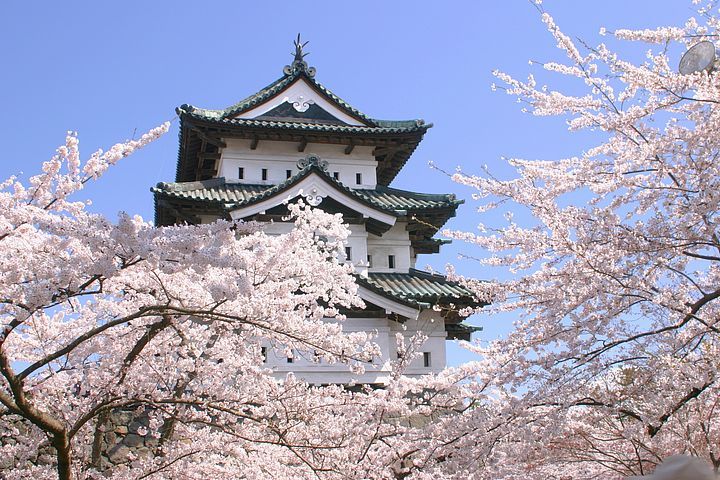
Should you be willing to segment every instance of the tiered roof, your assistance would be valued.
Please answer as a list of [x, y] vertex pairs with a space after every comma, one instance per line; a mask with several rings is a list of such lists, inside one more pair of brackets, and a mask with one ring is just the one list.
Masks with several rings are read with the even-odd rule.
[[[276, 196], [283, 201], [290, 190], [304, 179], [313, 174], [343, 195], [350, 197], [373, 209], [387, 213], [398, 218], [405, 218], [412, 222], [414, 227], [410, 233], [411, 241], [417, 253], [435, 253], [445, 241], [432, 238], [439, 228], [450, 218], [454, 216], [457, 208], [463, 201], [450, 194], [426, 194], [407, 191], [379, 185], [374, 189], [350, 189], [332, 176], [316, 163], [311, 163], [282, 183], [275, 185], [260, 185], [229, 182], [223, 177], [195, 182], [161, 183], [151, 190], [155, 193], [156, 217], [156, 225], [168, 225], [181, 221], [193, 221], [190, 217], [179, 219], [175, 213], [183, 210], [190, 212], [214, 213], [224, 218], [231, 218], [231, 212], [247, 207]], [[380, 234], [392, 225], [373, 224], [373, 233]]]
[[[373, 155], [378, 162], [377, 175], [378, 184], [387, 186], [396, 176], [417, 147], [426, 131], [433, 126], [421, 119], [403, 120], [383, 120], [371, 118], [353, 107], [314, 79], [314, 70], [303, 61], [297, 61], [286, 67], [282, 77], [256, 93], [226, 108], [217, 110], [201, 108], [185, 104], [176, 109], [180, 119], [180, 148], [175, 181], [182, 182], [208, 179], [217, 176], [214, 159], [219, 148], [225, 147], [221, 138], [236, 138], [251, 139], [254, 145], [261, 141], [272, 140], [294, 141], [301, 145], [312, 143], [325, 143], [346, 145], [346, 153], [350, 153], [355, 146], [374, 146]], [[243, 114], [277, 97], [299, 81], [303, 81], [348, 118], [354, 120], [354, 124], [338, 118], [317, 105], [309, 105], [302, 112], [282, 104], [253, 118], [241, 118]]]
[[379, 209], [396, 213], [400, 212], [454, 209], [464, 201], [456, 199], [455, 194], [426, 194], [407, 191], [379, 185], [374, 189], [351, 189], [329, 175], [323, 170], [315, 165], [309, 165], [280, 184], [275, 185], [229, 182], [223, 177], [203, 181], [174, 183], [159, 183], [152, 191], [166, 196], [203, 202], [218, 202], [228, 209], [236, 209], [283, 192], [311, 173], [316, 173], [322, 176], [339, 190]]
[[391, 298], [395, 301], [416, 308], [429, 308], [437, 305], [443, 312], [445, 319], [445, 328], [450, 339], [470, 340], [471, 334], [483, 328], [462, 324], [462, 317], [457, 313], [461, 308], [470, 306], [475, 308], [483, 304], [477, 301], [470, 290], [458, 283], [449, 280], [444, 276], [411, 268], [408, 273], [391, 273], [369, 272], [367, 277], [356, 276], [357, 283], [361, 286], [384, 296]]
[[408, 273], [369, 272], [367, 278], [359, 277], [361, 283], [372, 289], [383, 292], [412, 305], [422, 307], [427, 307], [438, 304], [447, 305], [451, 303], [474, 303], [473, 295], [470, 291], [459, 283], [450, 281], [444, 276], [411, 268]]
[[[432, 125], [420, 120], [381, 120], [367, 116], [315, 80], [315, 69], [307, 65], [298, 39], [295, 61], [284, 69], [283, 76], [258, 92], [224, 109], [206, 109], [184, 104], [176, 109], [180, 119], [180, 144], [175, 183], [160, 183], [154, 188], [156, 225], [169, 225], [180, 222], [195, 223], [200, 215], [216, 215], [223, 218], [258, 218], [268, 202], [279, 205], [297, 193], [300, 184], [311, 177], [359, 208], [378, 215], [361, 215], [358, 221], [366, 222], [368, 232], [380, 235], [398, 219], [406, 219], [411, 243], [416, 253], [436, 253], [445, 241], [433, 238], [438, 229], [452, 217], [461, 202], [454, 195], [417, 193], [388, 187]], [[329, 174], [320, 162], [302, 164], [294, 175], [278, 185], [239, 183], [216, 177], [220, 150], [226, 147], [224, 139], [250, 139], [251, 151], [263, 140], [297, 142], [299, 153], [310, 143], [345, 144], [345, 153], [349, 155], [356, 146], [372, 146], [377, 166], [377, 185], [375, 189], [349, 188]], [[411, 269], [406, 273], [384, 273], [370, 272], [365, 276], [357, 276], [358, 283], [370, 296], [378, 295], [414, 311], [436, 305], [441, 308], [449, 338], [468, 339], [477, 328], [463, 325], [457, 313], [461, 307], [481, 305], [467, 288], [442, 276]], [[294, 87], [300, 81], [318, 95], [319, 103], [309, 102], [300, 108], [287, 101], [278, 103], [278, 97]], [[340, 202], [323, 201], [323, 209], [341, 208]], [[344, 219], [353, 221], [352, 214]]]

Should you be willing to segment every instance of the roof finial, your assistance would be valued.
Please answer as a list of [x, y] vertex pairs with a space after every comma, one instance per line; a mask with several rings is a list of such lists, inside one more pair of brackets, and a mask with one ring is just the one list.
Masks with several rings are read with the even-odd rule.
[[310, 42], [308, 41], [303, 42], [305, 43], [301, 43], [301, 37], [299, 32], [296, 39], [294, 42], [295, 49], [294, 58], [294, 63], [299, 62], [304, 62], [304, 57], [310, 53], [303, 53], [303, 48]]
[[308, 52], [303, 52], [303, 48], [310, 42], [308, 41], [302, 42], [300, 34], [299, 32], [296, 39], [293, 43], [295, 47], [295, 52], [293, 53], [294, 59], [291, 65], [286, 65], [283, 70], [286, 76], [292, 75], [301, 71], [305, 72], [309, 77], [314, 77], [316, 71], [314, 67], [309, 67], [303, 58], [309, 54]]

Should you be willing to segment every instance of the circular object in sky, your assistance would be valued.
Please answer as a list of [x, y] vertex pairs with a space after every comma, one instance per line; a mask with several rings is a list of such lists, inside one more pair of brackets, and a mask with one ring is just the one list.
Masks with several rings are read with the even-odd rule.
[[713, 65], [716, 53], [714, 44], [709, 41], [702, 41], [689, 48], [681, 58], [679, 68], [679, 72], [684, 75], [690, 74], [702, 71], [710, 71]]

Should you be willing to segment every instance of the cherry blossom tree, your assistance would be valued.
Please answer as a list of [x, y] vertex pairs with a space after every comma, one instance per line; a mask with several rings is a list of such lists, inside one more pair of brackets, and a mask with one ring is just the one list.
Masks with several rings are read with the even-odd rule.
[[[512, 312], [518, 315], [513, 331], [503, 339], [470, 347], [480, 355], [480, 361], [444, 373], [447, 382], [473, 378], [463, 389], [470, 408], [433, 426], [436, 455], [454, 475], [493, 479], [554, 479], [617, 478], [646, 474], [666, 456], [685, 453], [701, 457], [718, 469], [720, 465], [719, 365], [720, 327], [720, 70], [713, 69], [682, 75], [677, 69], [681, 53], [701, 40], [717, 45], [720, 21], [715, 3], [699, 6], [698, 15], [679, 26], [636, 31], [601, 31], [617, 49], [602, 43], [594, 47], [565, 35], [539, 3], [537, 7], [563, 58], [539, 64], [543, 76], [562, 86], [558, 89], [539, 83], [532, 74], [524, 82], [502, 72], [495, 73], [506, 93], [519, 99], [533, 115], [563, 117], [571, 131], [586, 131], [595, 141], [574, 157], [551, 160], [509, 159], [515, 175], [505, 178], [486, 168], [483, 172], [453, 174], [453, 180], [476, 189], [480, 212], [507, 212], [503, 223], [490, 218], [474, 233], [453, 231], [446, 234], [479, 247], [478, 260], [483, 267], [498, 269], [511, 280], [467, 283], [492, 304], [488, 312]], [[646, 58], [639, 63], [631, 61], [636, 43]]]
[[[348, 368], [360, 369], [379, 352], [366, 333], [343, 334], [339, 323], [322, 321], [339, 315], [339, 309], [361, 306], [349, 266], [337, 260], [348, 234], [339, 217], [293, 205], [294, 229], [286, 235], [266, 236], [257, 226], [220, 221], [209, 225], [156, 228], [137, 217], [122, 214], [116, 223], [87, 211], [85, 203], [69, 198], [110, 166], [167, 131], [167, 123], [136, 140], [118, 144], [81, 162], [76, 134], [68, 134], [65, 144], [27, 184], [13, 177], [3, 183], [0, 192], [0, 414], [2, 477], [7, 479], [46, 478], [74, 479], [97, 478], [349, 478], [349, 470], [364, 478], [391, 476], [400, 459], [381, 439], [400, 435], [405, 428], [387, 418], [402, 418], [409, 408], [403, 392], [390, 390], [376, 393], [351, 393], [340, 387], [311, 387], [290, 377], [278, 383], [263, 366], [263, 349], [311, 351], [327, 362], [348, 362]], [[112, 415], [125, 416], [131, 427], [113, 430]], [[114, 442], [118, 437], [143, 444], [133, 452]]]
[[[718, 43], [716, 5], [700, 6], [697, 17], [678, 27], [607, 32], [621, 48], [574, 42], [537, 6], [564, 59], [541, 64], [544, 76], [559, 75], [562, 90], [496, 72], [504, 91], [526, 103], [531, 114], [566, 118], [571, 131], [589, 131], [596, 142], [574, 157], [555, 160], [509, 160], [516, 175], [503, 179], [490, 170], [452, 175], [457, 182], [475, 188], [482, 212], [507, 210], [505, 225], [488, 220], [475, 232], [446, 232], [478, 247], [481, 266], [500, 269], [511, 280], [482, 282], [461, 279], [491, 305], [484, 310], [519, 314], [512, 333], [496, 341], [469, 345], [479, 360], [422, 379], [403, 378], [401, 362], [385, 389], [354, 393], [338, 386], [311, 387], [291, 376], [279, 383], [263, 368], [262, 348], [313, 351], [329, 362], [344, 361], [357, 370], [379, 352], [365, 334], [343, 335], [338, 324], [322, 320], [359, 303], [349, 267], [337, 261], [347, 233], [337, 217], [294, 205], [295, 228], [287, 235], [268, 237], [257, 226], [219, 222], [209, 225], [157, 228], [124, 214], [114, 223], [86, 211], [84, 204], [69, 198], [114, 163], [167, 130], [167, 125], [81, 162], [74, 134], [26, 185], [11, 177], [0, 190], [0, 416], [2, 476], [10, 478], [208, 478], [609, 479], [646, 474], [671, 454], [691, 454], [720, 468], [719, 362], [720, 356], [720, 244], [718, 218], [720, 198], [720, 70], [680, 75], [675, 68], [684, 49], [702, 40]], [[144, 451], [124, 452], [111, 444], [115, 434], [143, 437]], [[138, 419], [128, 432], [111, 431], [113, 414]], [[635, 43], [649, 50], [641, 64], [623, 58]]]
[[285, 355], [303, 351], [326, 362], [344, 362], [359, 372], [381, 353], [368, 333], [342, 333], [339, 310], [361, 306], [351, 267], [341, 260], [348, 231], [339, 217], [297, 204], [289, 206], [295, 225], [289, 234], [267, 236], [260, 225], [227, 222], [159, 228], [123, 213], [116, 223], [88, 211], [84, 202], [71, 199], [88, 182], [98, 179], [113, 164], [167, 132], [167, 123], [136, 140], [122, 143], [81, 163], [77, 135], [69, 133], [66, 142], [29, 182], [11, 178], [0, 185], [0, 440], [0, 475], [4, 479], [254, 479], [322, 479], [451, 478], [450, 463], [435, 455], [438, 421], [467, 409], [461, 378], [455, 374], [418, 380], [403, 377], [402, 371], [420, 350], [422, 335], [401, 343], [389, 384], [384, 389], [352, 391], [344, 386], [311, 386], [290, 375], [280, 383], [264, 365], [264, 355], [272, 348]]

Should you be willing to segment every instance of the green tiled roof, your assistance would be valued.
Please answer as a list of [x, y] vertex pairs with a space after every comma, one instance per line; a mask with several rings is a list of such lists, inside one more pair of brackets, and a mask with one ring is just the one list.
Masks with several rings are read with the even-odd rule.
[[221, 110], [203, 109], [186, 104], [182, 105], [177, 109], [179, 114], [181, 112], [187, 113], [191, 112], [198, 116], [210, 119], [222, 119], [235, 115], [251, 108], [259, 104], [278, 93], [288, 86], [296, 79], [298, 75], [287, 76], [286, 75], [267, 86], [256, 93], [226, 108]]
[[455, 194], [426, 194], [407, 191], [379, 185], [374, 189], [370, 190], [360, 189], [354, 191], [361, 195], [363, 195], [382, 204], [398, 210], [424, 210], [438, 208], [445, 208], [460, 205], [464, 201], [456, 199]]
[[227, 182], [224, 178], [193, 182], [171, 183], [161, 183], [151, 190], [157, 194], [185, 200], [223, 204], [225, 208], [230, 209], [254, 203], [278, 193], [298, 182], [314, 171], [338, 189], [375, 208], [390, 212], [424, 211], [436, 209], [454, 209], [463, 202], [451, 194], [424, 194], [406, 191], [378, 185], [377, 189], [350, 189], [315, 165], [309, 165], [285, 181], [277, 185], [258, 185]]
[[217, 123], [229, 126], [250, 127], [255, 128], [323, 132], [367, 134], [389, 134], [404, 133], [427, 130], [431, 125], [426, 124], [421, 120], [397, 121], [388, 121], [376, 126], [364, 126], [329, 124], [314, 123], [294, 121], [280, 121], [216, 117], [199, 114], [195, 110], [188, 112], [182, 112], [187, 116], [195, 119]]
[[445, 323], [445, 329], [448, 335], [447, 339], [456, 339], [461, 340], [470, 341], [472, 333], [484, 330], [482, 327], [468, 325], [463, 323]]
[[227, 205], [245, 202], [263, 193], [271, 187], [267, 185], [245, 185], [226, 183], [224, 178], [218, 178], [204, 181], [173, 183], [160, 183], [155, 187], [150, 189], [152, 192], [176, 198], [196, 201], [201, 202], [212, 202], [221, 203]]
[[[456, 282], [451, 281], [441, 275], [433, 274], [410, 268], [408, 273], [384, 273], [370, 272], [367, 277], [356, 276], [357, 283], [381, 295], [410, 306], [427, 308], [431, 305], [437, 305], [443, 308], [453, 304], [457, 309], [468, 306], [473, 307], [478, 307], [484, 304], [476, 300], [471, 291]], [[460, 317], [454, 315], [455, 321], [449, 320], [452, 316], [445, 317], [445, 329], [449, 339], [457, 339], [469, 341], [472, 333], [482, 330], [482, 328], [464, 324], [460, 321]]]
[[[253, 108], [278, 94], [298, 80], [302, 78], [321, 94], [325, 96], [339, 108], [369, 126], [385, 129], [406, 129], [425, 124], [422, 120], [414, 120], [398, 121], [374, 119], [366, 115], [336, 95], [318, 82], [302, 68], [297, 68], [254, 94], [222, 110], [204, 109], [185, 104], [178, 108], [178, 113], [192, 113], [195, 117], [210, 120], [226, 120]], [[424, 125], [425, 130], [431, 125]]]
[[471, 291], [458, 283], [449, 280], [444, 276], [413, 269], [406, 273], [385, 273], [369, 272], [367, 278], [358, 277], [358, 281], [361, 285], [368, 286], [373, 290], [400, 300], [404, 302], [417, 305], [424, 304], [436, 304], [440, 302], [450, 302], [465, 305], [479, 305]]

